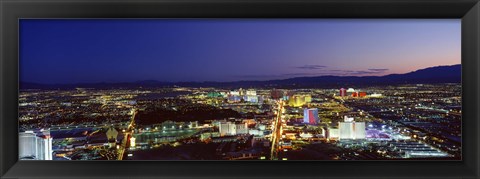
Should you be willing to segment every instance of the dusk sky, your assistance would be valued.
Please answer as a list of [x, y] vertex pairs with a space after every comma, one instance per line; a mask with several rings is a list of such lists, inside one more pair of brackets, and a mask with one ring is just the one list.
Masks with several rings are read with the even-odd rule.
[[95, 20], [65, 19], [48, 20], [22, 19], [20, 23], [20, 80], [24, 82], [45, 83], [84, 83], [107, 82], [130, 82], [142, 80], [153, 80], [173, 82], [184, 81], [226, 81], [282, 79], [303, 76], [339, 75], [344, 76], [377, 76], [395, 73], [404, 73], [433, 66], [461, 64], [461, 19], [414, 19], [406, 20], [314, 19], [310, 20], [290, 19], [129, 19], [116, 20], [112, 19]]

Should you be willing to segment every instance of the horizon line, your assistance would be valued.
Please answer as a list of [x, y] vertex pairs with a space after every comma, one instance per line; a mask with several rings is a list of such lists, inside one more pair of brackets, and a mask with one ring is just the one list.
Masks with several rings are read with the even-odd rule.
[[329, 75], [307, 76], [303, 76], [283, 78], [272, 79], [262, 80], [245, 80], [223, 81], [207, 81], [209, 80], [201, 81], [164, 81], [151, 79], [131, 81], [109, 82], [105, 81], [95, 82], [88, 82], [66, 83], [47, 83], [35, 82], [25, 81], [19, 80], [19, 83], [26, 83], [42, 85], [76, 85], [95, 84], [99, 84], [104, 83], [108, 84], [131, 83], [148, 82], [171, 83], [224, 83], [247, 82], [260, 82], [280, 80], [285, 80], [297, 78], [303, 78], [326, 77], [379, 77], [383, 77], [391, 75], [399, 75], [406, 74], [426, 69], [438, 67], [446, 67], [462, 65], [461, 62], [460, 64], [446, 65], [442, 65], [427, 67], [408, 72], [404, 73], [394, 73], [376, 76], [374, 75], [365, 76], [345, 75], [346, 76], [340, 75]]

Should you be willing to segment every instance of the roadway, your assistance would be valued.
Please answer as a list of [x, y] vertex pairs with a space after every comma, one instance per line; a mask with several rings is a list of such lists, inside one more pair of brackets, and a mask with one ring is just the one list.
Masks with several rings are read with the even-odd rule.
[[278, 104], [278, 109], [277, 114], [274, 121], [274, 128], [272, 134], [272, 140], [270, 160], [277, 160], [278, 153], [277, 151], [279, 147], [279, 142], [281, 138], [282, 132], [281, 133], [282, 123], [281, 117], [282, 115], [283, 105], [283, 101], [279, 101]]
[[124, 136], [120, 146], [119, 145], [117, 160], [123, 160], [123, 157], [126, 149], [128, 145], [127, 143], [129, 140], [131, 136], [135, 123], [135, 117], [138, 112], [137, 111], [134, 107], [132, 110], [132, 116], [130, 120], [130, 122], [128, 126], [126, 131], [124, 132]]

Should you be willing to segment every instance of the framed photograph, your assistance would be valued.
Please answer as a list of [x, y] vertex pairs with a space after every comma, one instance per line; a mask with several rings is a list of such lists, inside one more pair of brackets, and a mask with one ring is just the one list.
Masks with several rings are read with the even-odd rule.
[[479, 178], [479, 82], [480, 4], [475, 0], [390, 1], [386, 0], [364, 1], [282, 1], [114, 1], [41, 1], [1, 1], [1, 37], [0, 124], [1, 177], [9, 178], [293, 178]]

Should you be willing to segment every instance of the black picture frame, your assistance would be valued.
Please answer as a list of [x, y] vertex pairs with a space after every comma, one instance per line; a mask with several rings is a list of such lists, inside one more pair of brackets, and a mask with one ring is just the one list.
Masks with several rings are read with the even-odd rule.
[[[170, 178], [192, 178], [196, 177], [207, 178], [480, 178], [479, 168], [480, 136], [480, 94], [480, 4], [478, 0], [137, 0], [0, 0], [1, 37], [0, 68], [0, 174], [2, 178]], [[287, 161], [156, 161], [74, 161], [70, 162], [58, 161], [18, 161], [18, 30], [18, 18], [435, 18], [462, 18], [462, 90], [463, 112], [462, 161]]]

